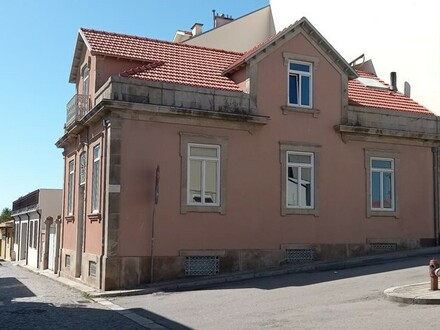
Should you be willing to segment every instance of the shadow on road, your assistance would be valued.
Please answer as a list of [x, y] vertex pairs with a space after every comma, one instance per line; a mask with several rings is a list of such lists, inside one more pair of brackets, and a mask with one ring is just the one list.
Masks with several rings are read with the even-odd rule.
[[[32, 291], [16, 278], [12, 277], [0, 278], [0, 329], [11, 329], [81, 329], [145, 329], [144, 327], [117, 312], [105, 309], [99, 309], [93, 308], [93, 303], [85, 299], [78, 302], [73, 301], [69, 304], [64, 304], [56, 305], [47, 303], [28, 301], [20, 301], [27, 298], [31, 299], [36, 296]], [[124, 312], [131, 312], [149, 319], [166, 328], [173, 329], [189, 329], [188, 327], [151, 312], [138, 308], [125, 310]], [[151, 324], [153, 327], [158, 325]]]
[[[379, 263], [368, 265], [352, 267], [351, 268], [336, 266], [323, 267], [322, 271], [301, 272], [283, 275], [256, 278], [254, 279], [208, 286], [202, 287], [198, 287], [194, 289], [174, 290], [168, 291], [185, 291], [206, 290], [254, 288], [269, 290], [293, 286], [305, 286], [343, 279], [388, 272], [422, 266], [426, 266], [426, 275], [428, 267], [429, 257], [414, 257], [416, 258], [401, 259], [393, 262]], [[429, 280], [427, 275], [427, 281]]]

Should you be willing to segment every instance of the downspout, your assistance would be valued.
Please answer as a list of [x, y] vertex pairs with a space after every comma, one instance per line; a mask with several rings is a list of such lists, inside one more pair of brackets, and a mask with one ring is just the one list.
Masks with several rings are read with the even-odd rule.
[[[84, 194], [83, 199], [84, 197], [83, 204], [83, 227], [82, 248], [82, 253], [85, 253], [86, 228], [87, 218], [87, 201], [88, 181], [89, 183], [88, 176], [88, 171], [86, 170], [86, 176], [84, 186]], [[89, 126], [87, 129], [87, 145], [84, 146], [84, 151], [86, 154], [86, 168], [87, 170], [89, 163], [88, 165], [89, 155]]]
[[108, 156], [109, 136], [108, 132], [111, 125], [110, 121], [107, 119], [103, 119], [102, 123], [104, 128], [103, 149], [102, 147], [104, 153], [102, 177], [103, 179], [102, 202], [102, 215], [101, 219], [102, 231], [101, 249], [100, 262], [100, 270], [99, 287], [102, 291], [103, 277], [103, 261], [105, 250], [106, 226], [106, 215], [107, 185], [107, 172]]
[[[39, 269], [40, 263], [40, 250], [41, 232], [41, 214], [37, 208], [36, 212], [38, 215], [38, 227], [37, 244], [37, 269]], [[44, 238], [47, 239], [47, 237]], [[35, 231], [35, 228], [34, 229]]]
[[439, 182], [438, 171], [439, 173], [438, 152], [438, 148], [436, 147], [432, 147], [433, 159], [433, 184], [434, 206], [434, 237], [436, 246], [440, 245], [439, 244], [438, 226], [439, 218], [439, 185], [438, 187]]

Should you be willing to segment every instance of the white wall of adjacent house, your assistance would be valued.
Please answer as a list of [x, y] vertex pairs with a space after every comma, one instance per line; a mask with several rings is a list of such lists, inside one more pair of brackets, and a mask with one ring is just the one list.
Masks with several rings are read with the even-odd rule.
[[359, 2], [347, 0], [334, 1], [320, 0], [299, 1], [270, 0], [275, 27], [277, 32], [304, 16], [309, 20], [341, 55], [349, 62], [362, 54], [372, 59], [378, 76], [389, 83], [391, 70], [397, 72], [397, 85], [400, 92], [404, 92], [404, 82], [408, 81], [411, 85], [412, 98], [440, 116], [440, 48], [440, 1], [436, 0], [415, 1], [411, 0], [373, 0], [366, 2]]
[[216, 48], [234, 51], [243, 52], [247, 51], [259, 44], [275, 33], [275, 29], [272, 19], [271, 11], [269, 6], [263, 8], [243, 16], [239, 19], [230, 22], [215, 29], [210, 30], [186, 41], [184, 43], [192, 45], [198, 45], [206, 47]]

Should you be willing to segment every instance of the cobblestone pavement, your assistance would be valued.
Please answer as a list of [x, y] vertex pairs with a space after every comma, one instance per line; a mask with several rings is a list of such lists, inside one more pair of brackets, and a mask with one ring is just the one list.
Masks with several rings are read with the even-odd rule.
[[[0, 261], [0, 329], [89, 329], [159, 329], [174, 328], [173, 323], [166, 327], [159, 324], [147, 318], [139, 317], [146, 311], [133, 309], [124, 309], [103, 299], [96, 302], [88, 299], [79, 292], [44, 276], [36, 274], [24, 268], [14, 265], [9, 262]], [[176, 329], [180, 326], [176, 324]]]

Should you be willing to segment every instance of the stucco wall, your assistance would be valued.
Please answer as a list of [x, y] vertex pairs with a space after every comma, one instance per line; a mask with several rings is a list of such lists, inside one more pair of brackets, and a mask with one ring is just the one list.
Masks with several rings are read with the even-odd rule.
[[[334, 244], [366, 244], [369, 238], [401, 238], [412, 239], [433, 237], [432, 157], [430, 148], [357, 142], [344, 143], [333, 127], [340, 122], [343, 103], [343, 75], [304, 37], [298, 34], [294, 39], [274, 51], [257, 63], [256, 79], [258, 95], [258, 113], [272, 117], [269, 124], [249, 132], [245, 130], [232, 130], [192, 125], [180, 125], [127, 119], [122, 122], [122, 143], [119, 248], [119, 256], [140, 256], [149, 254], [150, 247], [152, 204], [155, 166], [161, 165], [160, 201], [156, 212], [156, 256], [176, 256], [183, 249], [279, 249], [281, 244], [307, 243]], [[180, 213], [180, 195], [181, 158], [179, 154], [180, 136], [181, 132], [228, 138], [226, 214], [210, 213]], [[319, 215], [281, 215], [281, 171], [279, 143], [284, 141], [319, 145], [320, 160], [319, 169]], [[399, 186], [399, 217], [367, 217], [365, 149], [378, 149], [398, 153], [400, 158], [399, 173], [395, 175]], [[281, 107], [287, 104], [287, 76], [283, 52], [299, 53], [319, 58], [319, 65], [314, 74], [314, 107], [320, 111], [317, 116], [300, 113], [284, 114]]]

